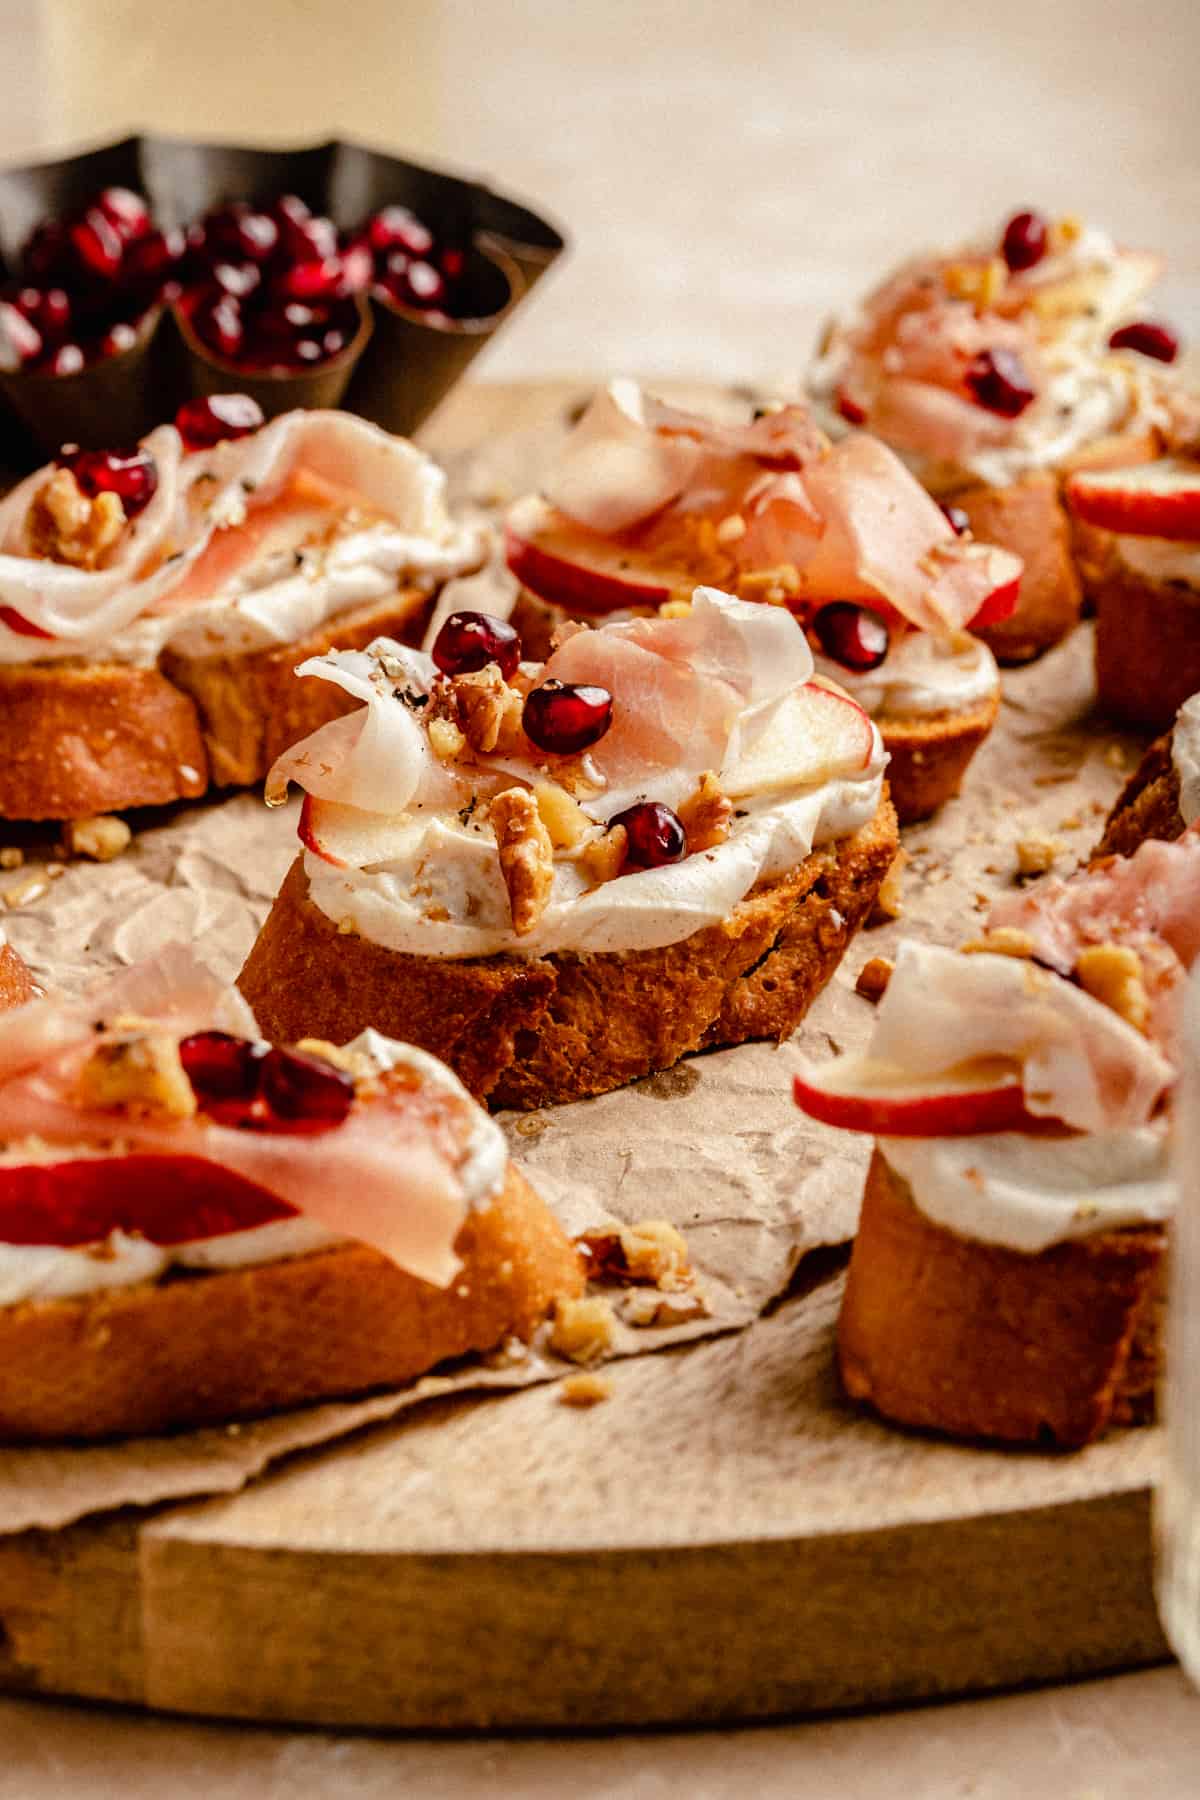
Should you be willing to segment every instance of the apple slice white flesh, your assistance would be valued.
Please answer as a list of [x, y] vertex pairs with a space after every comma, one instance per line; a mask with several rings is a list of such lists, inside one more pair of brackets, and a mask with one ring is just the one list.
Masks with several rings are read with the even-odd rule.
[[1019, 1072], [1012, 1064], [995, 1060], [904, 1083], [884, 1080], [878, 1065], [861, 1056], [843, 1056], [823, 1065], [811, 1065], [794, 1078], [794, 1097], [798, 1107], [816, 1120], [845, 1129], [883, 1136], [931, 1137], [971, 1135], [1030, 1127], [1035, 1121], [1026, 1110]]
[[731, 798], [859, 774], [871, 763], [876, 736], [869, 716], [850, 696], [817, 679], [743, 715], [720, 776], [723, 789]]
[[1200, 542], [1200, 461], [1165, 458], [1123, 469], [1077, 472], [1067, 482], [1067, 497], [1074, 514], [1083, 521], [1121, 533], [1155, 536], [1179, 541]]
[[298, 827], [298, 836], [305, 847], [334, 867], [362, 869], [385, 863], [394, 851], [397, 833], [411, 822], [391, 815], [371, 813], [333, 801], [321, 800], [306, 794], [302, 806]]
[[671, 597], [671, 582], [663, 572], [635, 565], [626, 546], [580, 529], [536, 496], [528, 496], [511, 509], [505, 526], [505, 550], [508, 567], [517, 579], [539, 598], [572, 613], [602, 614], [622, 609], [642, 607], [657, 608]]

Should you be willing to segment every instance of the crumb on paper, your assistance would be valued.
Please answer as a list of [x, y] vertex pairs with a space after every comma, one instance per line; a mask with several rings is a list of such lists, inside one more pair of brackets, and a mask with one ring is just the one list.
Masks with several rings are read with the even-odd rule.
[[711, 1309], [699, 1289], [691, 1287], [679, 1292], [663, 1292], [657, 1288], [635, 1288], [621, 1297], [620, 1314], [625, 1323], [636, 1328], [667, 1328], [711, 1316]]
[[550, 1348], [564, 1358], [583, 1365], [601, 1360], [611, 1352], [615, 1346], [616, 1318], [610, 1301], [600, 1296], [586, 1296], [582, 1298], [559, 1299], [556, 1304], [549, 1335]]
[[65, 841], [70, 853], [101, 862], [111, 861], [124, 852], [132, 840], [132, 832], [128, 824], [119, 817], [105, 814], [66, 822]]
[[541, 1136], [549, 1127], [551, 1120], [539, 1113], [525, 1114], [517, 1119], [513, 1128], [519, 1136], [531, 1139]]
[[1111, 767], [1123, 771], [1127, 768], [1127, 759], [1124, 747], [1115, 743], [1109, 745], [1104, 751], [1104, 761]]
[[558, 1397], [561, 1404], [584, 1409], [605, 1401], [612, 1397], [613, 1387], [610, 1378], [599, 1374], [585, 1372], [568, 1377], [559, 1384]]
[[902, 883], [904, 870], [908, 859], [908, 853], [902, 846], [897, 851], [876, 896], [872, 910], [870, 923], [876, 923], [898, 919], [903, 915]]
[[677, 1290], [690, 1279], [691, 1269], [686, 1241], [676, 1227], [667, 1220], [650, 1218], [620, 1229], [619, 1238], [626, 1265], [633, 1279], [651, 1282], [663, 1291]]
[[48, 892], [49, 884], [39, 872], [4, 890], [3, 899], [7, 907], [16, 908], [41, 898]]
[[873, 1003], [877, 1002], [885, 992], [894, 969], [894, 963], [889, 957], [877, 956], [869, 959], [861, 968], [855, 983], [855, 992]]
[[1057, 841], [1041, 833], [1033, 833], [1017, 842], [1016, 847], [1017, 872], [1023, 877], [1047, 873], [1053, 866], [1061, 848]]

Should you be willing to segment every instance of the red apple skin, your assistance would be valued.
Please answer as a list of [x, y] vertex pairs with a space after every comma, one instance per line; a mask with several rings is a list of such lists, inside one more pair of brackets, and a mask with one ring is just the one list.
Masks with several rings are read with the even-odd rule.
[[55, 635], [33, 623], [16, 610], [6, 605], [0, 605], [0, 621], [10, 629], [20, 635], [45, 639], [50, 639]]
[[1165, 459], [1157, 464], [1143, 464], [1127, 470], [1079, 472], [1068, 480], [1066, 491], [1071, 511], [1083, 522], [1120, 533], [1161, 537], [1179, 542], [1200, 542], [1200, 464]]
[[316, 835], [314, 816], [316, 802], [311, 795], [305, 794], [298, 823], [297, 834], [302, 844], [309, 850], [332, 866], [343, 869], [348, 866], [343, 860], [336, 857], [321, 843]]
[[1010, 617], [1017, 606], [1022, 578], [1018, 574], [1010, 582], [1005, 583], [993, 590], [976, 613], [967, 623], [967, 629], [973, 631], [1002, 622]]
[[64, 1161], [0, 1167], [0, 1243], [70, 1247], [104, 1241], [115, 1228], [164, 1246], [246, 1229], [296, 1215], [293, 1207], [232, 1171], [197, 1156], [133, 1153], [121, 1156], [74, 1158]]
[[1026, 1129], [1039, 1123], [1026, 1109], [1022, 1087], [1014, 1082], [980, 1090], [890, 1098], [864, 1093], [838, 1093], [807, 1082], [802, 1076], [794, 1077], [794, 1098], [798, 1108], [817, 1120], [844, 1129], [882, 1136], [903, 1137], [950, 1137]]
[[506, 563], [515, 577], [536, 596], [572, 614], [603, 614], [626, 608], [644, 607], [657, 608], [671, 597], [668, 583], [621, 575], [618, 571], [574, 561], [531, 538], [524, 538], [510, 523], [505, 530]]

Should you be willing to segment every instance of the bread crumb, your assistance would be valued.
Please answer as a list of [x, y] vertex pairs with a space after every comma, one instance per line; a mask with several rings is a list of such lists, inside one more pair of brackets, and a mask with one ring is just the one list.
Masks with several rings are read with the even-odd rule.
[[557, 1299], [549, 1336], [550, 1347], [558, 1354], [573, 1362], [587, 1364], [600, 1360], [613, 1350], [615, 1343], [616, 1318], [610, 1300], [599, 1296]]
[[900, 918], [903, 913], [902, 882], [904, 869], [908, 859], [908, 852], [902, 846], [897, 851], [876, 896], [871, 915], [872, 922], [888, 921]]
[[559, 1383], [559, 1403], [579, 1408], [587, 1408], [610, 1399], [613, 1390], [610, 1378], [596, 1373], [581, 1373], [567, 1378]]
[[0, 870], [11, 871], [22, 867], [24, 863], [24, 852], [20, 847], [10, 846], [0, 849]]
[[131, 829], [123, 819], [108, 814], [67, 821], [65, 839], [69, 852], [101, 862], [113, 860], [129, 846], [132, 838]]
[[1049, 872], [1062, 848], [1056, 841], [1038, 832], [1016, 842], [1016, 853], [1018, 873], [1023, 877]]
[[1083, 989], [1113, 1010], [1136, 1030], [1143, 1031], [1149, 1019], [1150, 1005], [1140, 958], [1132, 948], [1107, 942], [1081, 951], [1076, 964], [1076, 973]]
[[894, 969], [894, 964], [890, 958], [878, 956], [868, 960], [860, 970], [855, 985], [855, 992], [873, 1003], [877, 1002], [885, 992]]

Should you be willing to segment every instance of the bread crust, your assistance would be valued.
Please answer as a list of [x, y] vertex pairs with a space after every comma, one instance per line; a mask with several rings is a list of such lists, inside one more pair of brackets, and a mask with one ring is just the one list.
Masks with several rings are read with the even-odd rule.
[[1048, 471], [1035, 471], [1002, 488], [974, 482], [937, 497], [967, 513], [975, 539], [1010, 550], [1022, 558], [1024, 567], [1017, 606], [1009, 617], [990, 626], [971, 628], [986, 642], [1002, 665], [1020, 664], [1033, 659], [1064, 638], [1080, 619], [1083, 600], [1082, 587], [1073, 561], [1070, 520], [1061, 500], [1058, 478]]
[[0, 942], [0, 1011], [20, 1005], [36, 996], [39, 992], [24, 961], [10, 945]]
[[900, 826], [905, 826], [926, 818], [959, 792], [969, 764], [994, 725], [999, 712], [1000, 696], [998, 691], [972, 708], [923, 716], [880, 715], [875, 720], [889, 755], [888, 783]]
[[1144, 1423], [1153, 1416], [1155, 1387], [1162, 1356], [1161, 1330], [1166, 1231], [1160, 1224], [1106, 1231], [1027, 1254], [960, 1236], [928, 1219], [915, 1204], [910, 1187], [876, 1149], [867, 1177], [863, 1208], [838, 1326], [838, 1360], [846, 1392], [900, 1423], [966, 1437], [1081, 1446], [1112, 1425]]
[[262, 778], [276, 755], [326, 721], [358, 704], [329, 683], [295, 681], [295, 664], [334, 646], [355, 648], [382, 634], [418, 642], [431, 602], [428, 596], [408, 590], [339, 614], [299, 641], [242, 656], [199, 661], [165, 654], [161, 669], [99, 663], [0, 665], [0, 818], [64, 819], [197, 798], [212, 785], [247, 784]]
[[1177, 582], [1156, 583], [1146, 579], [1125, 564], [1113, 548], [1095, 590], [1095, 656], [1098, 705], [1111, 717], [1137, 729], [1159, 733], [1170, 727], [1179, 708], [1200, 686], [1200, 592]]
[[558, 1298], [578, 1295], [585, 1285], [579, 1255], [548, 1210], [512, 1165], [503, 1188], [489, 1205], [470, 1214], [456, 1241], [463, 1268], [444, 1291], [401, 1270], [377, 1252], [358, 1243], [242, 1270], [186, 1275], [75, 1299], [41, 1301], [0, 1309], [0, 1438], [9, 1441], [95, 1439], [246, 1418], [281, 1407], [408, 1382], [446, 1359], [494, 1348], [511, 1335], [527, 1341]]
[[264, 1031], [283, 1042], [312, 1034], [345, 1043], [369, 1022], [382, 1032], [401, 1035], [445, 1060], [475, 1095], [495, 1106], [529, 1108], [599, 1094], [672, 1064], [691, 1050], [790, 1034], [833, 973], [853, 934], [867, 917], [899, 844], [895, 813], [885, 793], [875, 817], [856, 834], [814, 852], [793, 870], [748, 895], [725, 920], [663, 949], [614, 954], [446, 959], [398, 954], [338, 928], [309, 898], [303, 858], [296, 859], [238, 979]]
[[1111, 855], [1130, 856], [1149, 838], [1173, 841], [1182, 835], [1186, 825], [1179, 809], [1180, 793], [1179, 779], [1172, 757], [1173, 731], [1158, 739], [1147, 749], [1139, 766], [1126, 783], [1107, 819], [1104, 831], [1092, 858]]

